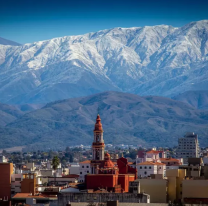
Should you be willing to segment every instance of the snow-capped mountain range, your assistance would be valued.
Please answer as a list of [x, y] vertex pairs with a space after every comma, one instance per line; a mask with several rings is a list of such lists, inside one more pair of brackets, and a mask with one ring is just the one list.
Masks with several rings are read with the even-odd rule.
[[203, 90], [208, 89], [208, 20], [202, 20], [204, 21], [192, 22], [180, 28], [164, 25], [127, 28], [117, 28], [109, 29], [83, 35], [73, 36], [68, 36], [16, 46], [10, 45], [0, 45], [0, 102], [20, 104], [25, 103], [44, 103], [56, 100], [87, 95], [108, 90], [122, 91], [142, 95], [155, 95], [172, 97], [189, 90]]

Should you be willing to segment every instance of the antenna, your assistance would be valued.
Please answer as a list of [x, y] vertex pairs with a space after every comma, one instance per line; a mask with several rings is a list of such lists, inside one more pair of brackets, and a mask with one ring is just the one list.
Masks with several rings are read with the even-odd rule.
[[97, 109], [97, 114], [99, 114], [100, 110], [99, 105]]

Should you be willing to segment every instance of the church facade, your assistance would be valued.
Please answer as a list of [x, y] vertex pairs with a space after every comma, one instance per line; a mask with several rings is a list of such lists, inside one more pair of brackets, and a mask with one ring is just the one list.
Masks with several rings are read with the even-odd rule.
[[96, 120], [94, 131], [94, 136], [92, 146], [92, 160], [88, 160], [80, 163], [80, 173], [81, 171], [80, 178], [81, 182], [86, 182], [86, 188], [95, 191], [103, 189], [109, 192], [120, 193], [129, 191], [129, 183], [137, 178], [137, 170], [129, 166], [127, 159], [123, 157], [119, 158], [116, 162], [113, 162], [109, 153], [105, 153], [105, 147], [103, 135], [103, 129], [100, 116], [98, 113]]

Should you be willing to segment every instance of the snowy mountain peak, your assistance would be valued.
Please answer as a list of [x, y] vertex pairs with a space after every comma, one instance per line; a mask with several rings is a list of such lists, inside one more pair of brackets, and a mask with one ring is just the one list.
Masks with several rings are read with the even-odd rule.
[[[127, 91], [142, 94], [150, 94], [168, 96], [174, 95], [193, 87], [193, 84], [196, 88], [206, 86], [206, 81], [208, 54], [208, 20], [196, 22], [192, 22], [180, 28], [175, 28], [171, 26], [165, 25], [125, 28], [115, 28], [103, 30], [82, 35], [60, 37], [48, 40], [31, 43], [19, 46], [10, 46], [0, 45], [0, 90], [1, 94], [0, 101], [12, 103], [20, 103], [47, 102], [59, 99], [86, 95], [102, 91], [110, 90]], [[203, 81], [195, 83], [201, 78]], [[197, 73], [198, 79], [194, 78]]]

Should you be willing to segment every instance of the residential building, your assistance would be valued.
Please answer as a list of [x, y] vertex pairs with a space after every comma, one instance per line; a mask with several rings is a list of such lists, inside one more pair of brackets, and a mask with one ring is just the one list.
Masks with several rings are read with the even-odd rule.
[[160, 174], [164, 177], [165, 176], [166, 166], [165, 164], [160, 162], [146, 161], [147, 162], [138, 163], [137, 166], [138, 177], [147, 177], [153, 174]]
[[198, 135], [193, 132], [188, 132], [183, 138], [179, 138], [178, 143], [178, 147], [176, 151], [176, 158], [182, 158], [184, 159], [184, 163], [187, 163], [188, 158], [193, 157], [198, 158], [200, 153], [200, 151], [198, 139]]
[[91, 166], [91, 161], [89, 160], [84, 161], [79, 163], [79, 182], [85, 182], [85, 175], [90, 174], [91, 174], [92, 169]]
[[17, 193], [20, 193], [21, 191], [21, 182], [23, 178], [23, 175], [21, 174], [12, 174], [11, 177], [11, 194], [12, 196]]
[[138, 154], [136, 158], [136, 164], [143, 162], [150, 161], [148, 162], [155, 161], [159, 161], [161, 157], [162, 158], [165, 159], [166, 157], [166, 152], [164, 151], [157, 151], [154, 147], [153, 149], [149, 151], [140, 150], [139, 149]]
[[181, 159], [177, 159], [173, 158], [169, 157], [171, 158], [160, 158], [160, 162], [165, 164], [166, 166], [166, 170], [171, 169], [179, 169], [179, 166], [182, 165], [182, 160]]

